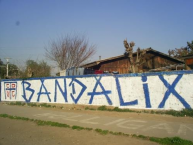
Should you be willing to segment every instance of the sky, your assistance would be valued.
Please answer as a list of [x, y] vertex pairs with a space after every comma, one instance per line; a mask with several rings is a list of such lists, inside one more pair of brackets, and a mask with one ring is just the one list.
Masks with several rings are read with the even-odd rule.
[[88, 40], [90, 45], [96, 45], [96, 54], [89, 60], [92, 61], [99, 60], [99, 55], [103, 59], [116, 56], [121, 55], [125, 52], [123, 41], [125, 39], [135, 42], [135, 50], [139, 47], [142, 49], [151, 47], [156, 50], [164, 53], [168, 53], [168, 50], [187, 46], [187, 41], [193, 41], [193, 0], [0, 0], [0, 59], [6, 62], [5, 58], [11, 58], [9, 62], [19, 65], [25, 64], [25, 61], [29, 59], [37, 61], [44, 60], [53, 67], [57, 66], [45, 57], [45, 47], [48, 47], [51, 41], [60, 39], [62, 37], [68, 35], [84, 35]]

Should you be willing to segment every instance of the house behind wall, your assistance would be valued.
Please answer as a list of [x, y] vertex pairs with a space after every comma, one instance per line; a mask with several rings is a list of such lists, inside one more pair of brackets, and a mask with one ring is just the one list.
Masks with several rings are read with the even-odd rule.
[[[137, 72], [146, 72], [149, 70], [167, 66], [177, 64], [183, 63], [183, 61], [178, 59], [176, 59], [165, 54], [155, 50], [151, 48], [147, 48], [149, 49], [145, 49], [146, 53], [144, 57], [144, 59], [143, 63], [140, 64], [138, 68], [139, 71]], [[123, 74], [131, 72], [129, 58], [124, 55], [120, 55], [120, 56], [113, 57], [106, 59], [95, 61], [82, 66], [84, 67], [96, 70], [108, 71], [109, 72], [117, 71], [121, 74]], [[133, 53], [134, 61], [136, 60], [137, 54], [138, 53]]]
[[187, 55], [183, 57], [181, 58], [183, 58], [186, 65], [186, 69], [189, 70], [193, 69], [193, 54], [189, 54], [191, 55]]

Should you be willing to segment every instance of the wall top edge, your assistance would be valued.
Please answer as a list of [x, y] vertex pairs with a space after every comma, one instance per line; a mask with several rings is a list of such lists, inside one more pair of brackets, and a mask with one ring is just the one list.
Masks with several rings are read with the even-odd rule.
[[152, 72], [142, 73], [138, 73], [122, 74], [115, 74], [117, 75], [109, 74], [104, 74], [88, 75], [72, 76], [64, 76], [48, 77], [35, 78], [21, 79], [4, 79], [0, 80], [1, 81], [18, 81], [33, 80], [48, 79], [53, 79], [68, 78], [82, 78], [97, 77], [101, 77], [99, 76], [106, 77], [112, 76], [115, 77], [133, 77], [146, 76], [150, 76], [165, 75], [171, 75], [186, 74], [193, 74], [193, 70], [181, 70], [183, 71], [178, 71], [162, 72]]

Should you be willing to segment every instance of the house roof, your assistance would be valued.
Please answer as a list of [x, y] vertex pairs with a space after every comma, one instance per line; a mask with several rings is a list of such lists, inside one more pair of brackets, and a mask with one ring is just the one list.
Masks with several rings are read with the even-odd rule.
[[181, 57], [184, 59], [186, 59], [193, 58], [193, 54], [189, 54]]
[[[82, 65], [82, 67], [90, 67], [98, 65], [103, 62], [104, 62], [117, 59], [121, 58], [125, 58], [125, 55], [121, 55], [113, 57], [112, 57], [100, 60], [95, 61]], [[167, 58], [171, 59], [178, 62], [179, 63], [184, 63], [182, 60], [178, 59], [177, 59], [166, 54], [153, 49], [151, 47], [143, 50], [147, 51], [145, 52], [155, 53]], [[136, 55], [137, 53], [138, 52], [134, 52], [133, 55]]]

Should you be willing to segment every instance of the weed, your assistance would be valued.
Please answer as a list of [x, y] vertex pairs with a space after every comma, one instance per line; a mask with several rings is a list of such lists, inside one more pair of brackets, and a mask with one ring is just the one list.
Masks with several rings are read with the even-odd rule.
[[[104, 111], [108, 111], [123, 112], [130, 112], [143, 113], [160, 114], [165, 114], [174, 116], [179, 117], [187, 117], [185, 116], [193, 117], [193, 109], [184, 109], [180, 111], [171, 110], [161, 111], [157, 110], [159, 111], [150, 110], [152, 111], [143, 110], [145, 111], [138, 111], [127, 109], [121, 109], [117, 107], [113, 108], [114, 109], [109, 109], [104, 105], [99, 107], [98, 106], [97, 110]], [[56, 106], [55, 105], [51, 106], [51, 105], [45, 103], [38, 105], [35, 103], [28, 103], [27, 102], [27, 106], [36, 107], [44, 107], [48, 108], [53, 107], [51, 108], [56, 108]], [[11, 102], [6, 104], [13, 105], [17, 105], [22, 106], [26, 105], [26, 103], [22, 102]], [[96, 110], [96, 109], [90, 107], [85, 107], [85, 110]], [[64, 107], [62, 106], [59, 108], [64, 109]]]
[[53, 107], [51, 105], [44, 103], [40, 104], [42, 106], [40, 107], [44, 107], [48, 108]]
[[28, 103], [27, 105], [31, 107], [36, 107], [39, 106], [35, 103]]
[[94, 129], [90, 128], [85, 128], [85, 130], [86, 130], [90, 131]]
[[85, 128], [84, 127], [76, 126], [72, 126], [72, 129], [79, 130], [84, 130]]
[[20, 102], [16, 102], [15, 105], [24, 106], [25, 104], [26, 103]]
[[193, 145], [193, 142], [179, 138], [180, 137], [174, 137], [170, 138], [166, 137], [168, 138], [162, 138], [150, 137], [150, 141], [156, 142], [160, 144], [167, 145]]
[[96, 132], [100, 134], [105, 135], [109, 133], [109, 131], [108, 130], [96, 129], [95, 130]]
[[108, 110], [107, 109], [106, 106], [100, 106], [100, 108], [99, 106], [97, 110], [104, 111]]
[[95, 110], [97, 109], [86, 107], [85, 106], [85, 110]]

